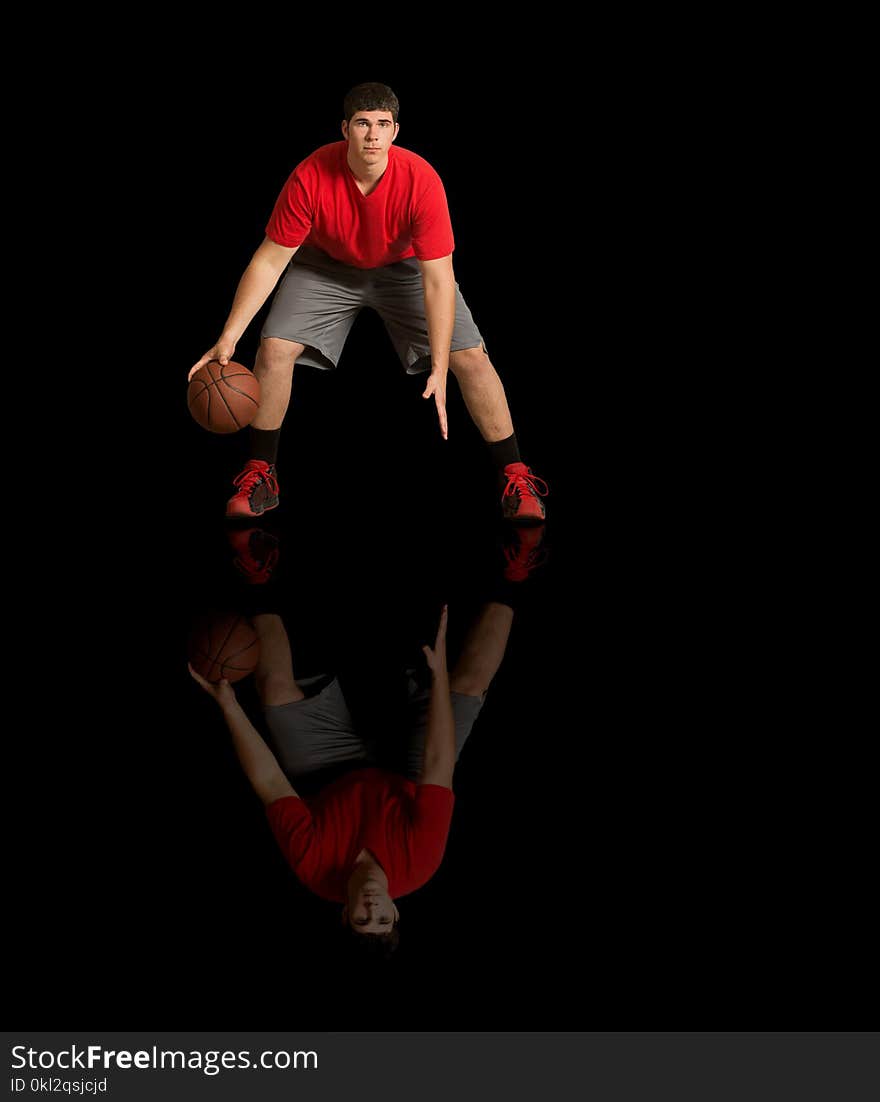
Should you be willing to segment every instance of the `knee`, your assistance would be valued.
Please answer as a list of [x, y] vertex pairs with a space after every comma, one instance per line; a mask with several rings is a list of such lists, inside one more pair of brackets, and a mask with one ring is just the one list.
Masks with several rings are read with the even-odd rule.
[[271, 370], [292, 370], [297, 358], [304, 352], [304, 346], [299, 343], [285, 340], [280, 338], [265, 337], [261, 339], [260, 352], [260, 359], [265, 368]]
[[464, 696], [482, 697], [487, 690], [490, 679], [480, 676], [479, 671], [462, 671], [454, 673], [450, 679], [450, 690]]
[[463, 376], [476, 377], [483, 374], [491, 374], [495, 371], [483, 344], [476, 347], [451, 352], [449, 361], [450, 369], [457, 378]]

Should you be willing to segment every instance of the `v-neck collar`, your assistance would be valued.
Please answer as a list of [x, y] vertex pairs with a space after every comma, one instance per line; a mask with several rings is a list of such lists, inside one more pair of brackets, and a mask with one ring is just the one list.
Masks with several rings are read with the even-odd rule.
[[389, 148], [388, 155], [388, 159], [385, 170], [373, 189], [366, 195], [361, 191], [356, 178], [347, 160], [347, 143], [344, 143], [345, 147], [343, 151], [343, 161], [346, 174], [357, 197], [362, 201], [366, 201], [372, 198], [382, 187], [388, 175], [391, 168], [392, 152], [392, 148]]

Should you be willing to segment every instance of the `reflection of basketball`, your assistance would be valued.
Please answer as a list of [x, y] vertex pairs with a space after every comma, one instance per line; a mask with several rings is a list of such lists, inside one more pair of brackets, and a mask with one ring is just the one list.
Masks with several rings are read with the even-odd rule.
[[253, 671], [257, 664], [260, 651], [258, 638], [251, 624], [246, 618], [236, 615], [216, 615], [199, 622], [192, 632], [189, 643], [189, 659], [194, 669], [207, 680], [216, 683], [225, 678], [231, 683], [240, 680]]
[[222, 365], [216, 360], [203, 365], [193, 376], [189, 383], [187, 397], [189, 410], [196, 421], [204, 428], [216, 433], [228, 433], [235, 432], [251, 423], [259, 407], [260, 395], [259, 381], [251, 371], [241, 364], [232, 362]]

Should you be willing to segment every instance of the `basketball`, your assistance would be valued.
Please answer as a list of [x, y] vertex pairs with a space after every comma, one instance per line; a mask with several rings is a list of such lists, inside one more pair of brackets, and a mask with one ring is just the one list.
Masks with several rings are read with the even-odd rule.
[[189, 660], [196, 672], [214, 684], [225, 678], [231, 683], [241, 680], [255, 669], [260, 655], [259, 640], [253, 627], [245, 617], [232, 614], [225, 615], [217, 614], [201, 620], [195, 625], [189, 640]]
[[231, 361], [224, 365], [215, 360], [203, 365], [193, 376], [188, 385], [187, 401], [190, 412], [199, 425], [212, 432], [225, 434], [237, 431], [250, 424], [257, 412], [260, 400], [260, 385], [255, 375], [243, 365]]

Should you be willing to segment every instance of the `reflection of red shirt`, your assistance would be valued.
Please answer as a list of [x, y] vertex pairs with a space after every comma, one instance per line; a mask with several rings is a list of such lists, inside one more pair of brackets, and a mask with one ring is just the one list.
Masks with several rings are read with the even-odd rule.
[[408, 894], [426, 883], [441, 864], [455, 800], [451, 789], [431, 784], [418, 786], [404, 777], [373, 768], [347, 773], [307, 802], [297, 797], [284, 797], [267, 806], [267, 815], [274, 835], [297, 877], [321, 898], [344, 903], [348, 880], [357, 855], [366, 848], [374, 855], [386, 874], [392, 899]]
[[348, 142], [338, 141], [321, 147], [295, 167], [277, 200], [265, 232], [268, 238], [284, 247], [313, 246], [345, 264], [364, 269], [385, 266], [413, 256], [425, 261], [451, 255], [455, 246], [444, 188], [440, 177], [427, 161], [409, 150], [392, 145], [388, 151], [388, 166], [373, 191], [364, 197], [347, 162]]

